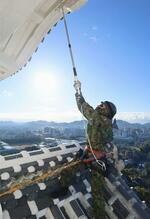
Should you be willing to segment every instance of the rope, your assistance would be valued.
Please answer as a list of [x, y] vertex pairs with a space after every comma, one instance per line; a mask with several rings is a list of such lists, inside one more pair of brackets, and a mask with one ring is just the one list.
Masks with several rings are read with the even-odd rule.
[[87, 131], [85, 120], [83, 114], [83, 109], [81, 105], [81, 110], [83, 123], [85, 131], [85, 133], [88, 143], [90, 147], [90, 149], [95, 160], [98, 165], [101, 166], [102, 170], [106, 171], [106, 167], [103, 161], [98, 160], [95, 154], [94, 154], [90, 139]]
[[55, 170], [50, 170], [47, 172], [42, 174], [42, 175], [35, 176], [33, 177], [35, 178], [31, 179], [24, 178], [22, 182], [14, 183], [12, 184], [10, 188], [7, 189], [9, 190], [0, 193], [0, 197], [4, 196], [5, 195], [11, 194], [17, 190], [19, 190], [25, 188], [27, 186], [33, 185], [33, 184], [41, 182], [50, 177], [56, 176], [60, 174], [61, 174], [62, 171], [68, 168], [75, 166], [81, 162], [80, 160], [76, 160], [78, 161], [73, 161], [69, 163], [65, 164], [60, 167], [59, 167]]

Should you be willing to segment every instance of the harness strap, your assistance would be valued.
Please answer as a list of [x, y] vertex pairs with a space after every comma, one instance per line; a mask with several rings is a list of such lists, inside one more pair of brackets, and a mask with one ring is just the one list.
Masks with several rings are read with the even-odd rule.
[[98, 150], [97, 150], [92, 149], [91, 151], [91, 148], [87, 146], [86, 146], [85, 150], [91, 153], [92, 153], [93, 150], [93, 152], [96, 156], [98, 159], [102, 157], [106, 157], [106, 152]]
[[90, 147], [86, 146], [85, 148], [85, 152], [83, 153], [85, 153], [85, 157], [83, 157], [83, 163], [88, 164], [93, 162], [94, 160], [95, 162], [95, 157], [93, 156], [93, 152], [94, 154], [98, 160], [100, 160], [104, 158], [106, 158], [106, 153], [103, 151], [97, 150], [93, 150], [91, 151]]

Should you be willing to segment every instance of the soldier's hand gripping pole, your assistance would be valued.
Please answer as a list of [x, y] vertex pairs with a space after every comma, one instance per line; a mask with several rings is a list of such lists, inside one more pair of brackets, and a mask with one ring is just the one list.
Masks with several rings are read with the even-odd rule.
[[76, 78], [74, 81], [74, 87], [76, 91], [76, 93], [80, 95], [81, 93], [81, 82]]
[[[69, 51], [71, 59], [73, 69], [74, 79], [74, 86], [76, 90], [76, 91], [79, 95], [81, 92], [81, 83], [78, 83], [79, 82], [77, 77], [77, 73], [75, 65], [73, 53], [71, 43], [68, 29], [66, 20], [65, 15], [64, 8], [63, 6], [61, 7], [62, 11], [63, 17], [65, 29], [66, 35], [67, 38]], [[80, 86], [78, 85], [80, 84]]]

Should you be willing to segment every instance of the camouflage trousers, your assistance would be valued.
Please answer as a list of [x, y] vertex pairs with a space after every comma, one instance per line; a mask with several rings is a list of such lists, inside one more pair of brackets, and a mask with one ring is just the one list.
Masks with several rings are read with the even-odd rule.
[[[105, 204], [103, 196], [104, 178], [99, 172], [94, 169], [91, 171], [90, 172], [90, 176], [92, 196], [92, 209], [90, 210], [91, 218], [92, 219], [105, 219]], [[82, 173], [83, 168], [86, 168], [84, 164], [81, 163], [77, 165], [69, 169], [69, 168], [65, 170], [61, 173], [61, 177], [60, 182], [62, 186], [67, 187], [68, 187], [76, 181], [76, 176], [77, 172], [81, 172]]]
[[105, 219], [105, 204], [103, 196], [104, 181], [104, 177], [98, 172], [96, 170], [92, 170], [91, 173], [91, 187], [93, 203], [92, 204], [93, 215], [93, 219]]

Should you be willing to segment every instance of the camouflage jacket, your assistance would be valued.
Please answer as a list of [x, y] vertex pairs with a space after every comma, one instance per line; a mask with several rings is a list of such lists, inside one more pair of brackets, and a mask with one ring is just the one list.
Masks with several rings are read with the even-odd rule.
[[112, 124], [112, 120], [105, 116], [101, 114], [100, 110], [98, 109], [93, 109], [84, 99], [82, 95], [83, 94], [76, 94], [76, 99], [78, 107], [78, 108], [80, 111], [88, 121], [87, 129], [87, 133], [88, 135], [93, 149], [98, 150], [105, 150], [105, 145], [110, 142], [112, 141], [113, 137]]

